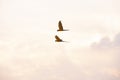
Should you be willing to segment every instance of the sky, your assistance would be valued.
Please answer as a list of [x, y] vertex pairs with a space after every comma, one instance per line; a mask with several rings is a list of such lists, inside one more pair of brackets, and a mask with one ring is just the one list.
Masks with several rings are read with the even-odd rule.
[[[119, 48], [120, 50], [120, 9], [119, 0], [0, 0], [0, 80], [120, 80], [120, 64], [119, 60], [120, 54]], [[60, 19], [65, 29], [69, 29], [69, 31], [57, 32], [58, 27], [58, 22]], [[54, 35], [58, 35], [62, 39], [68, 42], [60, 43], [55, 42]]]

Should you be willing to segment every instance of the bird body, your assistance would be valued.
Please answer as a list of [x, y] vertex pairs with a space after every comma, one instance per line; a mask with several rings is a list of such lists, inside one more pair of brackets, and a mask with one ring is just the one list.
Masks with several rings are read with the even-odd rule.
[[62, 38], [61, 40], [56, 34], [55, 39], [56, 39], [55, 42], [63, 42]]
[[63, 27], [61, 21], [59, 21], [58, 24], [59, 29], [56, 31], [63, 31]]
[[58, 23], [58, 28], [60, 28], [56, 31], [69, 31], [64, 29], [63, 30], [62, 22], [60, 20]]

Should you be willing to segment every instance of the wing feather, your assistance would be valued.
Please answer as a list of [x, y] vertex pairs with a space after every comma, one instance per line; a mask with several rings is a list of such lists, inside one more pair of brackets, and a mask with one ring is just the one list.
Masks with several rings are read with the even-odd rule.
[[58, 24], [59, 30], [63, 30], [63, 27], [61, 22], [60, 20]]
[[55, 36], [56, 40], [61, 40], [57, 35]]

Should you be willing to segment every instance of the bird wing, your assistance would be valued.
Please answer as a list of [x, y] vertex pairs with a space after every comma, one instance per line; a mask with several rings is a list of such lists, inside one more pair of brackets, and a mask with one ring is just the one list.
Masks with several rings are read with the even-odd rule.
[[63, 30], [63, 27], [61, 22], [60, 20], [58, 24], [59, 30]]
[[55, 36], [56, 40], [61, 40], [57, 35]]

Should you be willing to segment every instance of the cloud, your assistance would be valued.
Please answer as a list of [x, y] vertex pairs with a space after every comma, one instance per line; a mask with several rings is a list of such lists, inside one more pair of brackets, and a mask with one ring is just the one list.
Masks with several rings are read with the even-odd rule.
[[[58, 79], [69, 80], [80, 79], [84, 78], [82, 76], [83, 75], [85, 79], [85, 73], [82, 72], [84, 71], [77, 66], [72, 63], [67, 56], [68, 55], [64, 55], [63, 51], [60, 50], [62, 50], [61, 47], [54, 48], [56, 47], [53, 46], [52, 48], [48, 48], [45, 46], [40, 46], [35, 44], [39, 44], [39, 42], [35, 42], [31, 43], [29, 42], [26, 44], [17, 44], [12, 53], [9, 54], [9, 50], [8, 52], [4, 50], [4, 54], [2, 53], [4, 56], [4, 58], [1, 58], [0, 61], [1, 66], [0, 69], [1, 69], [0, 76], [1, 77], [0, 79], [3, 80], [35, 80], [35, 79], [38, 80], [42, 79], [43, 80], [54, 80]], [[10, 47], [14, 47], [15, 46], [8, 45], [4, 45], [6, 49]], [[55, 50], [60, 49], [59, 51], [55, 51]], [[9, 55], [9, 57], [8, 57], [4, 55]], [[47, 52], [46, 50], [47, 48]], [[81, 77], [80, 76], [81, 73]]]
[[115, 37], [113, 42], [114, 46], [120, 47], [120, 33], [118, 33]]
[[120, 46], [120, 33], [119, 33], [116, 35], [115, 36], [112, 41], [109, 37], [106, 37], [102, 38], [97, 44], [96, 42], [92, 43], [91, 47], [93, 48], [102, 49], [100, 48], [104, 49], [117, 48], [119, 48]]
[[105, 54], [110, 58], [111, 53], [113, 57], [114, 56], [112, 59], [113, 63], [113, 64], [105, 69], [105, 72], [103, 71], [105, 73], [113, 77], [113, 75], [116, 79], [116, 80], [120, 78], [120, 65], [119, 58], [120, 54], [118, 53], [120, 53], [119, 48], [120, 50], [120, 33], [116, 34], [114, 38], [113, 38], [111, 41], [109, 37], [105, 37], [100, 40], [100, 41], [96, 43], [97, 42], [93, 43], [92, 42], [91, 49], [92, 49], [97, 52], [96, 53], [96, 54], [100, 53], [98, 54], [104, 53]]
[[[8, 43], [7, 44], [3, 43], [1, 46], [1, 50], [0, 51], [2, 52], [0, 58], [0, 66], [1, 64], [0, 71], [1, 69], [0, 75], [0, 79], [3, 80], [45, 80], [54, 80], [58, 79], [65, 80], [102, 80], [102, 79], [111, 80], [111, 78], [117, 80], [119, 80], [119, 72], [111, 70], [112, 68], [111, 66], [115, 67], [117, 65], [113, 66], [115, 61], [115, 56], [112, 54], [107, 55], [107, 54], [91, 51], [93, 50], [88, 50], [87, 48], [83, 50], [78, 49], [77, 51], [71, 48], [72, 52], [68, 49], [67, 50], [62, 47], [64, 46], [60, 44], [40, 45], [42, 44], [38, 41], [34, 40], [32, 41], [24, 42], [20, 42], [14, 43], [15, 45]], [[76, 64], [76, 60], [80, 62]], [[109, 68], [109, 70], [107, 70], [105, 69]], [[72, 54], [71, 56], [69, 55]]]

